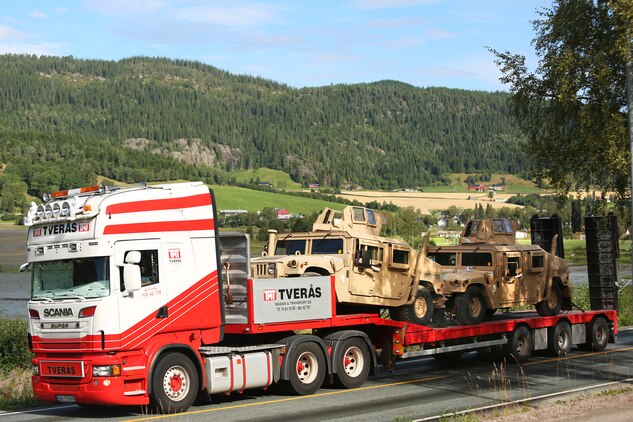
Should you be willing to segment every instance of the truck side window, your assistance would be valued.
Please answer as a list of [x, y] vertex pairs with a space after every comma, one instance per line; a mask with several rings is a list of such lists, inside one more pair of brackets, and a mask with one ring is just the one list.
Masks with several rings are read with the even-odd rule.
[[383, 248], [382, 248], [375, 246], [367, 246], [367, 250], [370, 252], [372, 261], [382, 261], [383, 259]]
[[535, 254], [531, 256], [531, 268], [534, 269], [542, 269], [544, 266], [544, 255], [537, 255]]
[[365, 222], [365, 218], [364, 209], [355, 207], [354, 209], [353, 207], [353, 218], [354, 222]]
[[343, 254], [343, 239], [338, 239], [314, 239], [312, 242], [312, 254]]
[[463, 252], [461, 258], [461, 266], [492, 266], [492, 254], [487, 252]]
[[393, 249], [392, 259], [392, 263], [397, 264], [405, 264], [405, 265], [409, 263], [409, 251], [405, 250], [397, 249]]
[[[138, 265], [140, 266], [142, 287], [148, 286], [159, 282], [158, 257], [158, 250], [140, 250], [141, 256], [141, 260]], [[123, 267], [120, 267], [120, 287], [121, 291], [125, 291], [123, 280]], [[124, 254], [124, 261], [129, 252], [129, 251]]]
[[427, 255], [430, 259], [443, 266], [456, 266], [456, 252], [432, 252]]
[[368, 225], [376, 226], [376, 221], [374, 211], [375, 210], [367, 209], [367, 221]]
[[508, 257], [507, 260], [507, 275], [511, 277], [518, 276], [521, 272], [521, 258], [519, 257]]
[[298, 251], [301, 255], [306, 253], [306, 239], [297, 239], [295, 240], [281, 240], [277, 241], [275, 248], [274, 255], [293, 255]]
[[142, 286], [145, 286], [157, 283], [159, 282], [158, 265], [158, 250], [147, 250], [145, 251], [141, 251], [141, 260], [139, 264], [141, 269], [141, 278]]

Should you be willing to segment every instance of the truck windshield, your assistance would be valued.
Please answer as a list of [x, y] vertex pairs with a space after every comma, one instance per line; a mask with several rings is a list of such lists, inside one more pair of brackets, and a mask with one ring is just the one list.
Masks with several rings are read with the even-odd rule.
[[109, 267], [109, 257], [89, 257], [76, 259], [48, 261], [33, 263], [32, 278], [32, 299], [59, 299], [70, 298], [87, 299], [108, 296], [110, 292]]

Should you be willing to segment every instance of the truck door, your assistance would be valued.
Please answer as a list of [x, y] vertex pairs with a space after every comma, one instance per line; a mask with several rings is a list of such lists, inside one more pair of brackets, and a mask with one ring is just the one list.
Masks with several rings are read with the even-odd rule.
[[504, 262], [502, 278], [502, 282], [500, 286], [500, 301], [502, 305], [509, 306], [517, 305], [527, 300], [523, 286], [524, 282], [523, 277], [522, 258], [520, 252], [508, 252], [503, 254], [504, 258]]
[[[150, 240], [128, 241], [120, 241], [115, 243], [115, 262], [119, 270], [119, 287], [118, 298], [120, 306], [121, 346], [128, 348], [138, 347], [151, 336], [158, 333], [167, 326], [167, 319], [169, 312], [167, 308], [167, 290], [164, 278], [163, 257], [161, 257], [160, 239], [152, 239]], [[123, 279], [123, 266], [126, 256], [131, 251], [139, 251], [141, 255], [141, 260], [139, 264], [141, 272], [141, 290], [133, 292], [128, 292], [125, 287]]]

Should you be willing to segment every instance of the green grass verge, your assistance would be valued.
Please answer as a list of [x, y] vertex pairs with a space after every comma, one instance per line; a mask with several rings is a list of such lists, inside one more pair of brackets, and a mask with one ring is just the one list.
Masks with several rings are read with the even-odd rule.
[[254, 190], [239, 187], [215, 185], [211, 187], [215, 194], [217, 205], [219, 210], [245, 210], [255, 212], [267, 207], [276, 208], [285, 208], [294, 214], [300, 213], [305, 215], [316, 211], [320, 211], [327, 207], [338, 210], [342, 210], [345, 206], [344, 204], [278, 193]]

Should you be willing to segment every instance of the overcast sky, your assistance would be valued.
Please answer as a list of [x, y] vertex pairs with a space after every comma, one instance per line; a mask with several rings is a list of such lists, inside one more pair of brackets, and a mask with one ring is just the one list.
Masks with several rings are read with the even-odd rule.
[[402, 81], [419, 87], [436, 86], [493, 91], [507, 89], [498, 80], [500, 75], [486, 46], [527, 55], [530, 66], [536, 66], [531, 41], [534, 37], [531, 21], [538, 16], [536, 11], [551, 5], [549, 0], [317, 0], [310, 1], [174, 0], [4, 0], [0, 9], [0, 53], [22, 53], [113, 60], [140, 55], [197, 60], [233, 73], [259, 76], [296, 87], [379, 81], [386, 79]]

